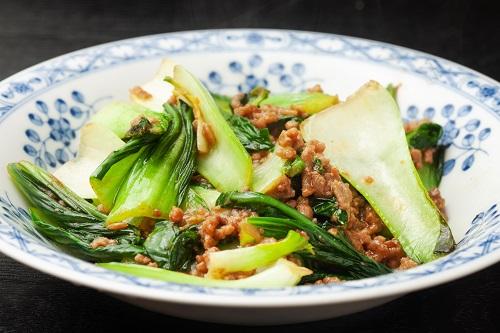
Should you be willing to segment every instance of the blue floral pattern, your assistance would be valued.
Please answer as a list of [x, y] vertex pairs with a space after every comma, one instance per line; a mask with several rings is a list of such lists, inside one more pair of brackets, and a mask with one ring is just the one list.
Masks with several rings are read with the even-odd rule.
[[[447, 150], [446, 159], [443, 166], [443, 175], [445, 176], [451, 173], [455, 166], [459, 164], [462, 171], [468, 171], [474, 164], [476, 154], [488, 154], [486, 150], [481, 147], [482, 143], [489, 138], [492, 131], [490, 127], [482, 126], [480, 119], [470, 117], [474, 107], [468, 104], [457, 108], [451, 104], [446, 104], [440, 110], [440, 115], [445, 121], [443, 128], [443, 135], [439, 144], [454, 148], [452, 157], [449, 155], [451, 150]], [[432, 121], [438, 113], [434, 107], [427, 107], [421, 112], [414, 104], [407, 108], [404, 120], [407, 122], [424, 118]]]
[[[29, 142], [24, 145], [23, 149], [26, 154], [31, 157], [36, 164], [43, 168], [54, 168], [58, 165], [62, 165], [70, 159], [75, 157], [77, 153], [71, 145], [76, 138], [76, 134], [96, 110], [96, 104], [111, 97], [102, 97], [90, 103], [86, 101], [83, 93], [74, 89], [71, 93], [69, 102], [61, 98], [57, 98], [54, 102], [52, 108], [43, 100], [36, 100], [34, 110], [28, 114], [28, 119], [34, 127], [25, 130], [25, 135]], [[43, 129], [45, 126], [50, 128], [49, 135], [43, 138], [38, 129]]]
[[[28, 116], [32, 126], [24, 132], [31, 148], [25, 148], [25, 153], [49, 166], [66, 161], [74, 152], [74, 135], [92, 112], [96, 102], [86, 104], [82, 93], [47, 101], [37, 97], [46, 89], [82, 76], [87, 73], [145, 59], [159, 58], [166, 55], [199, 52], [247, 52], [250, 56], [246, 59], [235, 60], [229, 64], [230, 74], [237, 78], [234, 83], [216, 71], [206, 76], [207, 83], [214, 86], [229, 85], [244, 92], [254, 85], [277, 79], [283, 88], [290, 90], [303, 89], [303, 80], [309, 80], [305, 66], [280, 62], [273, 65], [264, 60], [265, 52], [280, 51], [341, 57], [383, 65], [419, 76], [456, 92], [500, 120], [500, 87], [498, 83], [473, 71], [451, 62], [418, 52], [383, 43], [329, 34], [266, 30], [219, 30], [164, 34], [121, 41], [75, 52], [36, 66], [0, 83], [0, 125], [22, 105], [38, 98], [43, 104], [33, 104], [32, 116]], [[233, 296], [284, 296], [322, 294], [374, 288], [401, 283], [413, 283], [420, 278], [458, 268], [500, 251], [500, 216], [496, 202], [486, 202], [473, 221], [469, 230], [455, 251], [446, 257], [408, 271], [391, 274], [375, 278], [321, 286], [304, 286], [293, 288], [270, 290], [223, 290], [167, 283], [132, 277], [105, 270], [60, 252], [44, 241], [31, 226], [28, 214], [18, 201], [9, 199], [9, 193], [0, 194], [0, 245], [5, 249], [14, 249], [21, 259], [30, 258], [37, 267], [47, 267], [66, 272], [78, 272], [81, 276], [96, 278], [115, 283], [176, 292]], [[448, 162], [448, 174], [458, 164], [465, 172], [477, 163], [475, 156], [484, 153], [479, 145], [491, 136], [491, 128], [477, 117], [471, 118], [472, 107], [462, 106], [457, 108], [453, 106], [440, 108], [439, 117], [444, 119], [446, 134], [442, 142], [456, 145], [463, 155], [450, 157], [456, 162]], [[425, 116], [431, 118], [439, 113], [431, 107], [420, 111], [415, 107], [407, 110], [408, 118], [415, 119]], [[47, 147], [49, 143], [58, 146], [52, 150]], [[60, 148], [67, 154], [56, 153]], [[47, 149], [52, 157], [44, 156]]]
[[284, 63], [280, 62], [269, 63], [265, 61], [264, 57], [258, 54], [253, 54], [247, 59], [246, 63], [236, 60], [231, 61], [227, 66], [229, 73], [232, 73], [235, 78], [233, 83], [229, 83], [225, 80], [220, 72], [214, 71], [209, 72], [206, 83], [209, 88], [215, 91], [223, 91], [224, 89], [231, 88], [240, 92], [247, 92], [257, 86], [269, 87], [269, 81], [273, 80], [277, 82], [276, 86], [285, 91], [296, 91], [305, 90], [309, 84], [317, 83], [321, 83], [322, 80], [318, 78], [306, 78], [306, 68], [304, 64], [299, 62], [294, 63], [287, 67]]

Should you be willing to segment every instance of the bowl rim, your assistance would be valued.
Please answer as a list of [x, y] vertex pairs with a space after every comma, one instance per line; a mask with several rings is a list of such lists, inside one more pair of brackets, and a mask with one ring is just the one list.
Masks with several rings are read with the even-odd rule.
[[[336, 290], [323, 286], [314, 286], [317, 291], [323, 290], [324, 292], [297, 294], [284, 293], [281, 298], [274, 295], [261, 295], [257, 292], [246, 295], [227, 294], [223, 292], [210, 294], [188, 293], [181, 291], [155, 288], [119, 283], [93, 276], [86, 276], [82, 273], [63, 268], [24, 252], [0, 239], [0, 251], [19, 262], [43, 272], [77, 284], [112, 293], [159, 301], [192, 304], [219, 306], [250, 307], [256, 306], [263, 307], [293, 307], [297, 306], [342, 303], [399, 295], [447, 282], [475, 272], [500, 261], [500, 248], [470, 261], [464, 265], [440, 271], [424, 276], [419, 276], [416, 280], [398, 281], [384, 285], [366, 288], [362, 287], [350, 290]], [[12, 82], [26, 74], [35, 71], [41, 67], [88, 51], [97, 50], [130, 42], [172, 36], [209, 33], [244, 33], [269, 34], [277, 33], [286, 34], [302, 34], [316, 36], [335, 37], [347, 40], [389, 47], [417, 55], [423, 55], [440, 63], [452, 66], [469, 72], [494, 86], [500, 86], [495, 80], [474, 70], [442, 58], [408, 48], [386, 43], [355, 37], [327, 33], [280, 29], [206, 29], [156, 34], [136, 37], [100, 44], [81, 49], [55, 57], [27, 68], [6, 78], [0, 82], [0, 86], [8, 82]], [[13, 108], [0, 115], [0, 120], [4, 119], [14, 112], [19, 103], [15, 103]], [[78, 75], [59, 82], [63, 84], [82, 75]], [[500, 111], [491, 110], [495, 116], [500, 117]], [[299, 286], [279, 290], [290, 290], [304, 287]], [[34, 97], [38, 91], [34, 91], [27, 99]], [[146, 57], [138, 60], [150, 59], [156, 57]], [[125, 61], [116, 65], [123, 65], [129, 63]], [[482, 104], [476, 100], [471, 98], [474, 103]], [[425, 270], [426, 264], [418, 267]], [[0, 226], [4, 218], [0, 216]], [[215, 291], [220, 288], [207, 288]], [[376, 277], [364, 280], [380, 279]], [[91, 69], [88, 73], [95, 73]], [[55, 86], [50, 84], [47, 88]]]

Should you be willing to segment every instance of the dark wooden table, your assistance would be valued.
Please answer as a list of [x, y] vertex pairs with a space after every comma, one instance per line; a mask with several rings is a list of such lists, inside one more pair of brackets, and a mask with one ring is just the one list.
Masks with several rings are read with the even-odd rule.
[[[288, 28], [345, 34], [389, 42], [432, 53], [468, 66], [499, 80], [500, 76], [499, 45], [500, 39], [499, 8], [494, 1], [329, 1], [205, 1], [186, 0], [181, 2], [154, 1], [51, 1], [1, 0], [0, 5], [0, 79], [42, 60], [81, 48], [108, 41], [154, 33], [194, 29], [238, 27]], [[94, 290], [79, 287], [25, 267], [0, 254], [0, 332], [72, 332], [137, 329], [155, 326], [164, 331], [172, 330], [180, 325], [188, 331], [199, 329], [235, 330], [234, 327], [188, 321], [156, 314], [121, 302]], [[281, 327], [289, 332], [310, 331], [327, 331], [336, 332], [346, 330], [357, 332], [385, 331], [392, 332], [447, 332], [500, 331], [500, 264], [462, 279], [442, 286], [408, 295], [381, 307], [350, 316], [320, 322]], [[256, 330], [244, 327], [236, 329], [240, 332]], [[268, 332], [277, 328], [260, 328]]]

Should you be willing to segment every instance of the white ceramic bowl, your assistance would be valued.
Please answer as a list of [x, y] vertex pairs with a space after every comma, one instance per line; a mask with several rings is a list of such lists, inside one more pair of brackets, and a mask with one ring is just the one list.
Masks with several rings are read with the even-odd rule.
[[[373, 307], [410, 292], [456, 279], [498, 262], [500, 258], [500, 217], [497, 206], [500, 196], [500, 86], [498, 82], [467, 68], [427, 54], [383, 43], [329, 34], [272, 30], [210, 30], [156, 35], [115, 42], [78, 51], [47, 61], [16, 74], [0, 83], [0, 212], [0, 250], [16, 260], [44, 272], [78, 284], [101, 290], [124, 300], [157, 311], [182, 317], [218, 322], [248, 324], [292, 323], [333, 317]], [[403, 117], [409, 119], [427, 117], [444, 125], [445, 133], [444, 141], [449, 144], [441, 190], [446, 199], [450, 226], [459, 244], [457, 250], [450, 255], [411, 270], [374, 278], [322, 286], [302, 286], [293, 288], [269, 290], [235, 290], [195, 287], [130, 277], [102, 269], [60, 252], [31, 230], [24, 203], [10, 181], [4, 167], [9, 162], [27, 159], [51, 170], [75, 156], [79, 130], [93, 112], [109, 99], [126, 99], [129, 88], [149, 80], [163, 57], [169, 57], [186, 66], [206, 83], [211, 90], [230, 94], [262, 83], [274, 91], [300, 90], [319, 82], [327, 92], [337, 93], [343, 98], [354, 91], [367, 80], [374, 79], [384, 83], [402, 83], [399, 100]]]

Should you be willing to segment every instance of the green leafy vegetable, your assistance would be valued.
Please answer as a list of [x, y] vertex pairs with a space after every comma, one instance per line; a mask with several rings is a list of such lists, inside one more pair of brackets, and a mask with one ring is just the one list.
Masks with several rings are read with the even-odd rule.
[[285, 259], [281, 259], [261, 272], [249, 277], [237, 280], [220, 280], [208, 278], [204, 278], [182, 273], [141, 265], [117, 263], [108, 263], [98, 264], [100, 267], [139, 277], [154, 279], [173, 283], [197, 285], [210, 287], [233, 288], [278, 288], [294, 286], [305, 276], [312, 273], [309, 269], [297, 265]]
[[283, 176], [284, 178], [286, 160], [283, 159], [277, 155], [273, 152], [271, 152], [262, 163], [255, 165], [254, 168], [252, 186], [252, 190], [257, 192], [266, 193], [271, 191], [278, 186]]
[[235, 115], [232, 115], [227, 118], [227, 121], [243, 146], [249, 151], [252, 152], [272, 149], [274, 146], [270, 139], [270, 134], [268, 128], [257, 129], [247, 118]]
[[305, 163], [300, 156], [296, 156], [296, 158], [292, 161], [286, 161], [283, 171], [289, 177], [293, 177], [298, 175], [302, 173], [306, 166]]
[[[16, 185], [30, 203], [33, 224], [38, 232], [66, 250], [83, 259], [95, 261], [120, 260], [124, 258], [131, 258], [136, 254], [144, 251], [140, 244], [139, 234], [133, 227], [120, 230], [108, 230], [104, 225], [105, 215], [101, 213], [91, 204], [78, 196], [62, 184], [55, 178], [44, 170], [28, 162], [8, 164], [8, 171]], [[115, 244], [93, 249], [90, 244], [96, 237], [106, 237], [115, 241]]]
[[268, 97], [270, 92], [265, 88], [261, 86], [256, 86], [258, 87], [253, 88], [247, 95], [248, 104], [258, 106]]
[[421, 149], [431, 148], [437, 146], [438, 142], [441, 137], [443, 133], [443, 129], [439, 124], [431, 123], [424, 123], [414, 130], [406, 134], [406, 138], [410, 146], [414, 148]]
[[290, 230], [300, 229], [308, 234], [310, 243], [314, 248], [314, 253], [310, 253], [306, 251], [300, 251], [301, 255], [305, 256], [309, 259], [334, 265], [344, 270], [347, 274], [358, 277], [368, 277], [388, 273], [392, 270], [376, 262], [355, 250], [341, 230], [337, 235], [333, 235], [324, 230], [299, 212], [291, 207], [269, 196], [263, 194], [252, 192], [229, 192], [221, 194], [217, 202], [220, 206], [232, 206], [236, 207], [249, 208], [259, 213], [262, 217], [251, 217], [247, 219], [247, 222], [263, 229], [269, 236], [281, 238]]
[[[102, 180], [109, 175], [112, 180], [108, 184], [113, 183], [114, 189], [108, 186], [107, 191], [112, 193], [117, 193], [110, 213], [107, 218], [108, 224], [122, 221], [129, 218], [138, 217], [167, 218], [172, 206], [180, 206], [185, 196], [189, 182], [195, 167], [195, 140], [192, 125], [192, 114], [186, 105], [181, 102], [180, 107], [174, 107], [165, 103], [165, 109], [171, 119], [169, 129], [156, 140], [142, 147], [138, 144], [131, 144], [116, 154], [120, 156], [125, 155], [124, 150], [128, 149], [127, 153], [138, 154], [134, 157], [125, 157], [130, 159], [121, 169], [113, 170], [116, 163], [106, 172], [100, 172], [107, 165], [113, 164], [107, 161], [103, 163], [103, 167], [98, 169], [94, 178]], [[114, 156], [109, 156], [112, 161], [119, 160]], [[148, 140], [143, 137], [136, 140]]]
[[423, 161], [421, 168], [417, 169], [419, 175], [426, 189], [429, 190], [439, 187], [443, 173], [444, 155], [446, 147], [442, 146], [437, 146], [434, 155], [432, 163], [428, 163]]
[[312, 201], [312, 207], [314, 214], [318, 216], [327, 217], [328, 219], [332, 219], [336, 221], [341, 224], [347, 223], [348, 215], [346, 211], [339, 208], [338, 201], [334, 198], [314, 198]]
[[144, 246], [148, 255], [158, 263], [163, 268], [178, 271], [188, 271], [196, 256], [200, 251], [202, 247], [200, 242], [200, 238], [196, 226], [194, 226], [181, 230], [170, 221], [162, 221], [156, 223], [154, 229], [145, 241]]
[[[250, 188], [252, 179], [252, 163], [251, 158], [230, 127], [209, 92], [198, 79], [181, 66], [177, 65], [174, 70], [174, 77], [167, 79], [176, 87], [176, 94], [189, 101], [193, 109], [197, 123], [197, 133], [198, 161], [198, 172], [220, 191], [241, 190]], [[203, 132], [204, 124], [210, 128], [215, 139], [213, 146], [207, 143]]]
[[228, 273], [237, 272], [247, 272], [270, 264], [287, 255], [300, 250], [306, 249], [308, 244], [307, 240], [298, 233], [294, 231], [290, 230], [287, 235], [283, 240], [273, 243], [260, 244], [253, 246], [209, 253], [208, 266], [208, 271], [207, 276], [213, 278], [221, 278]]
[[313, 170], [319, 173], [319, 174], [323, 174], [325, 172], [322, 161], [319, 158], [315, 157], [313, 159]]
[[181, 207], [183, 210], [199, 208], [203, 208], [208, 210], [215, 207], [215, 203], [217, 199], [220, 194], [217, 190], [205, 188], [200, 186], [191, 185], [188, 190], [186, 197]]

